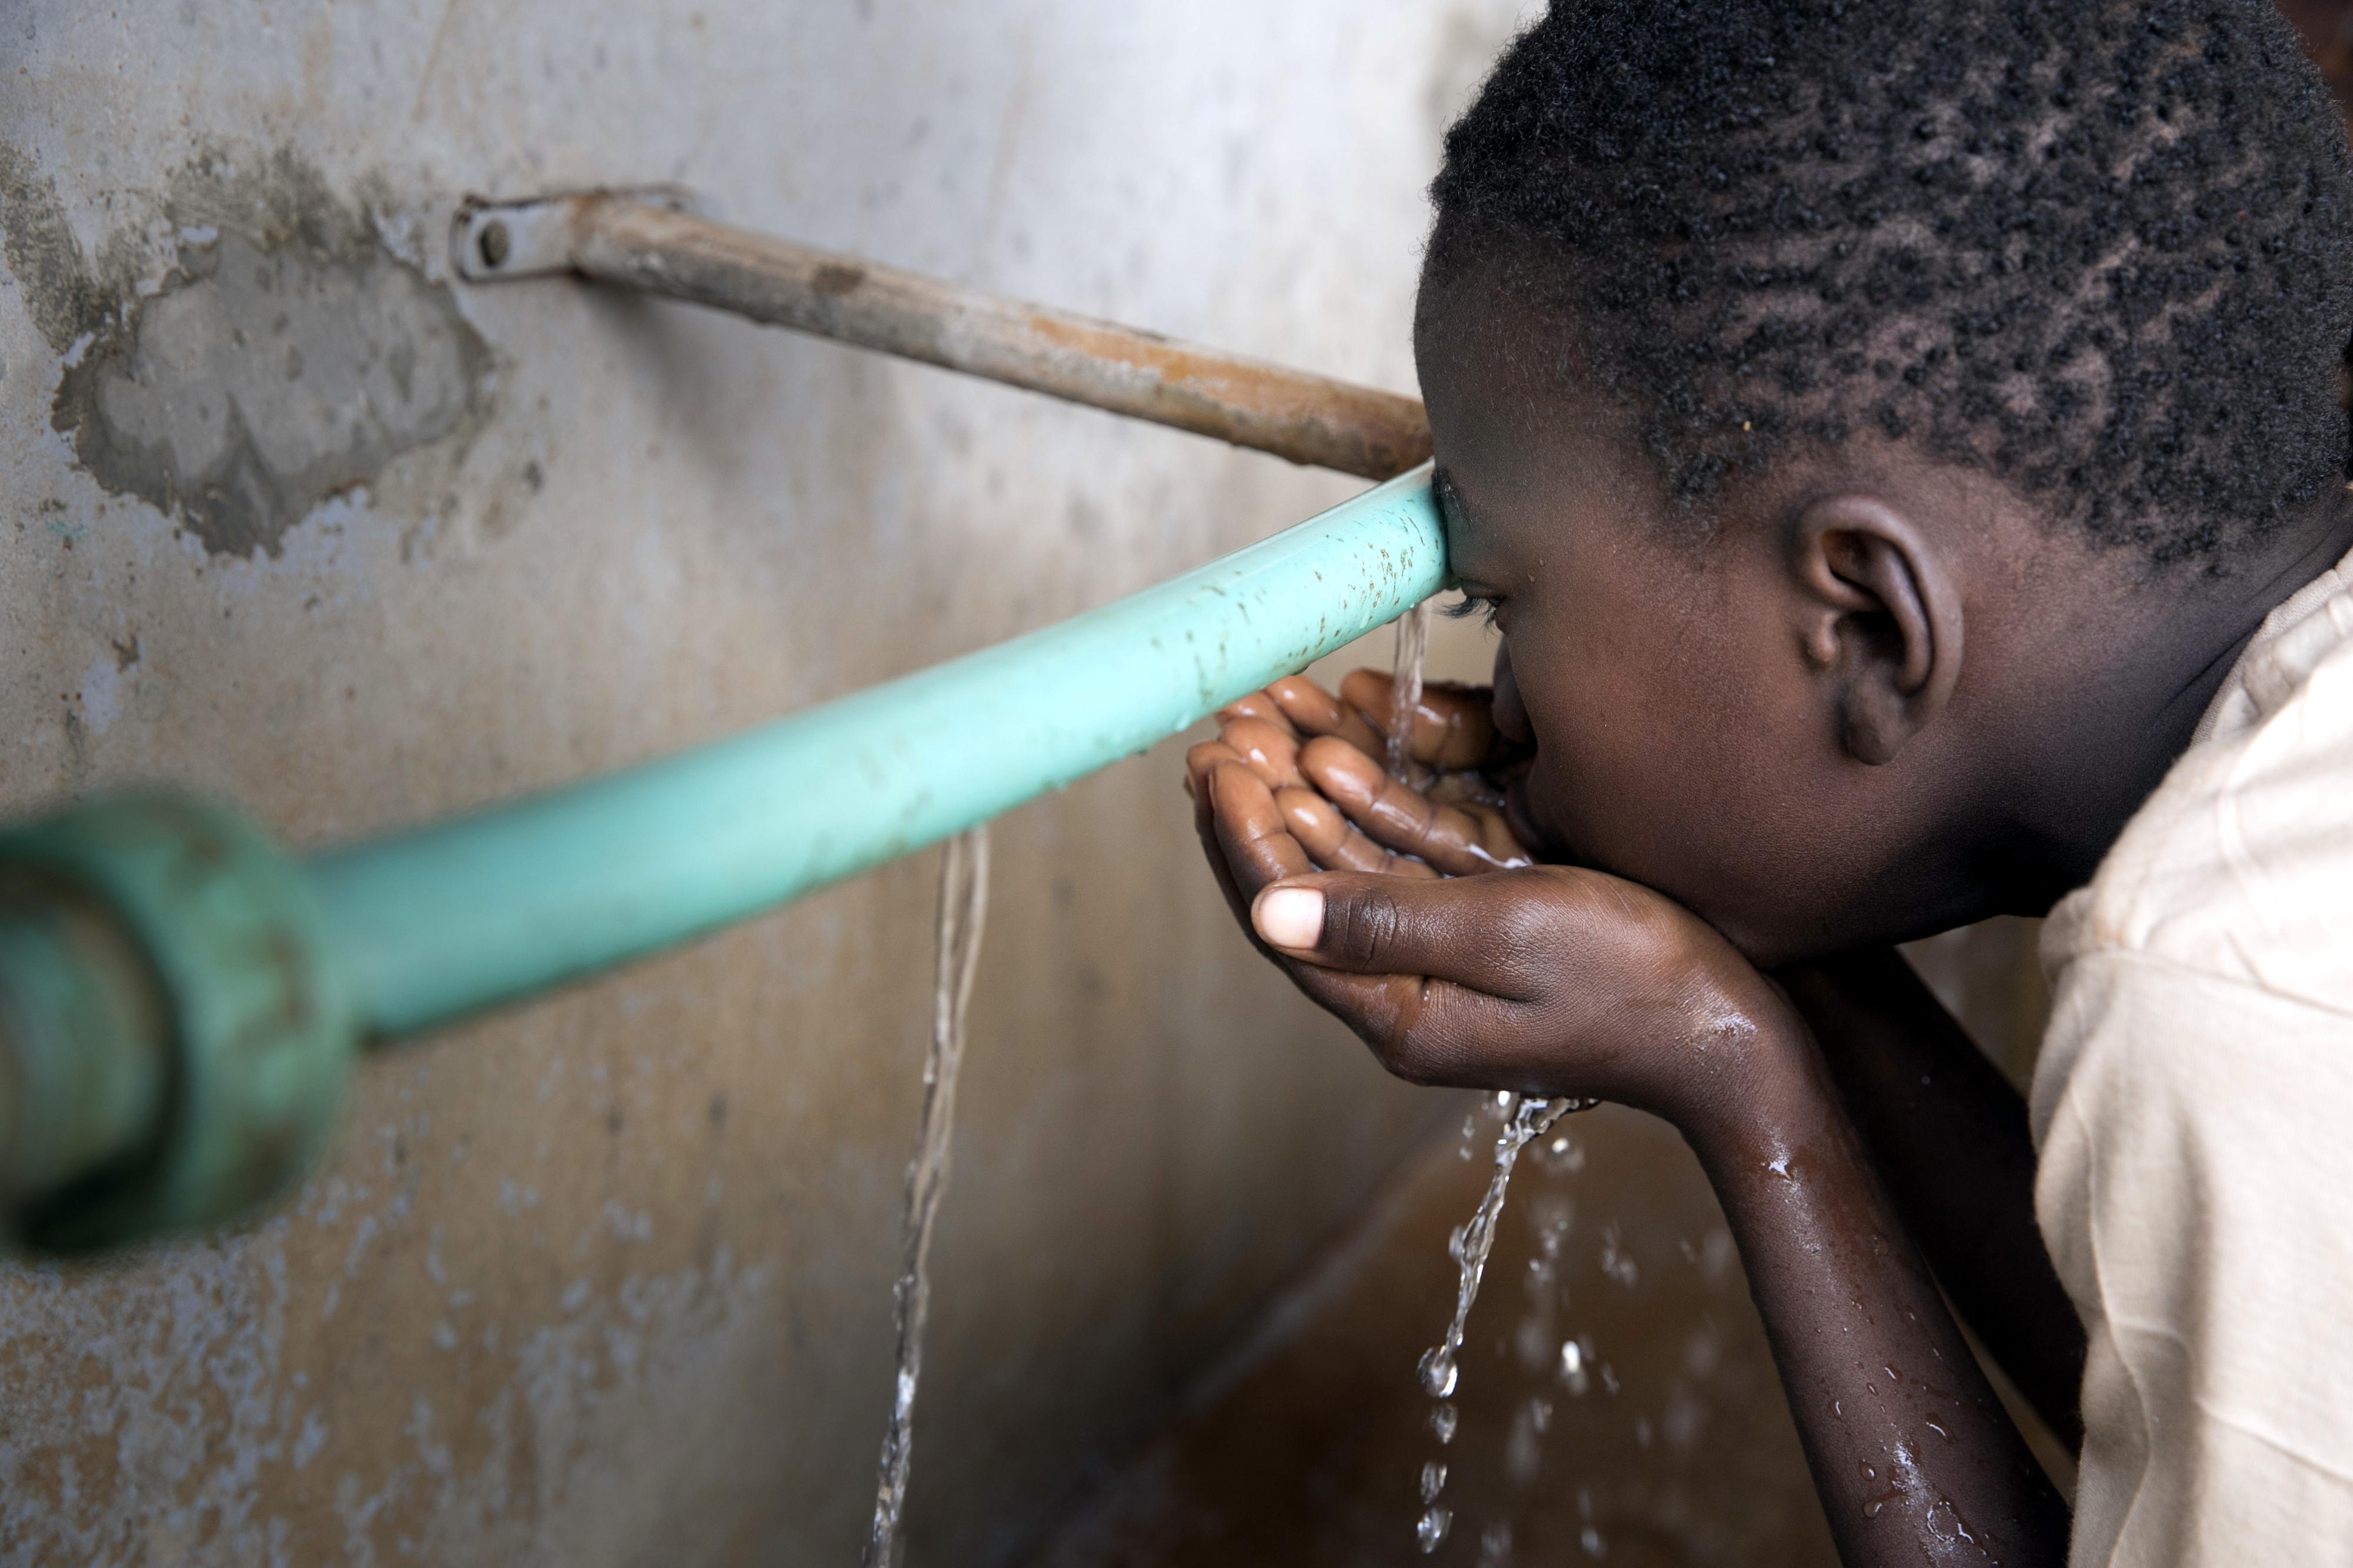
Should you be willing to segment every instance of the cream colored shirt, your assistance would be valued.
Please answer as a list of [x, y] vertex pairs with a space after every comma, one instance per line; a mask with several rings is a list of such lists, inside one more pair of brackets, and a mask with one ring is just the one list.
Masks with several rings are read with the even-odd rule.
[[2185, 753], [2126, 827], [2090, 883], [2056, 907], [2042, 938], [2054, 1008], [2031, 1091], [2039, 1226], [2090, 1338], [2072, 1564], [2353, 1564], [2353, 554], [2273, 612], [2232, 670]]

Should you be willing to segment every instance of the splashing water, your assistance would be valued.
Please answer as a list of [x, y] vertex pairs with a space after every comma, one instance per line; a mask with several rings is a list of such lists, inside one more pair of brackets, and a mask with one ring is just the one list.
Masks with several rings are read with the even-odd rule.
[[[1458, 1295], [1454, 1314], [1443, 1339], [1420, 1358], [1417, 1373], [1424, 1391], [1435, 1400], [1449, 1401], [1456, 1391], [1460, 1375], [1459, 1356], [1472, 1310], [1491, 1253], [1513, 1171], [1523, 1148], [1549, 1131], [1563, 1115], [1598, 1103], [1588, 1099], [1522, 1097], [1506, 1093], [1496, 1098], [1504, 1121], [1493, 1145], [1494, 1172], [1473, 1217], [1450, 1237], [1450, 1252], [1458, 1263]], [[1426, 1468], [1423, 1500], [1427, 1507], [1417, 1526], [1417, 1540], [1422, 1552], [1433, 1552], [1442, 1542], [1451, 1522], [1451, 1510], [1434, 1505], [1445, 1477], [1444, 1467], [1436, 1467], [1440, 1487], [1430, 1487]], [[1447, 1418], [1432, 1420], [1443, 1444], [1452, 1434], [1451, 1405], [1440, 1405]]]
[[1387, 742], [1387, 769], [1391, 776], [1412, 784], [1417, 777], [1410, 750], [1414, 717], [1423, 691], [1430, 605], [1427, 599], [1398, 617], [1393, 671], [1393, 695]]
[[1456, 1358], [1463, 1341], [1468, 1316], [1479, 1290], [1514, 1165], [1523, 1148], [1551, 1127], [1562, 1115], [1594, 1103], [1588, 1100], [1505, 1096], [1506, 1116], [1494, 1145], [1494, 1170], [1488, 1187], [1472, 1219], [1450, 1238], [1450, 1251], [1459, 1264], [1457, 1308], [1444, 1339], [1422, 1356], [1417, 1371], [1425, 1391], [1435, 1399], [1451, 1398], [1460, 1376]]
[[881, 1452], [873, 1522], [861, 1560], [863, 1568], [896, 1568], [902, 1553], [900, 1529], [910, 1475], [913, 1413], [920, 1375], [929, 1295], [928, 1253], [937, 1211], [948, 1181], [956, 1087], [965, 1041], [965, 1023], [987, 902], [988, 838], [985, 824], [949, 839], [944, 856], [936, 925], [934, 1008], [916, 1149], [909, 1166], [901, 1270], [895, 1287], [898, 1359], [892, 1415]]

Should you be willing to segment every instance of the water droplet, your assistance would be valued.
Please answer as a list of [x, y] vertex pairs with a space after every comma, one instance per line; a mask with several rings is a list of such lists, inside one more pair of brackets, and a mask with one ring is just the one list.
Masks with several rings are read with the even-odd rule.
[[1866, 1392], [1874, 1395], [1878, 1393], [1874, 1383], [1866, 1382]]
[[1599, 1558], [1607, 1555], [1607, 1544], [1598, 1529], [1588, 1524], [1582, 1530], [1579, 1543], [1589, 1557]]
[[1420, 1498], [1425, 1504], [1433, 1503], [1444, 1487], [1448, 1475], [1448, 1467], [1440, 1462], [1433, 1460], [1425, 1463], [1420, 1475]]
[[1560, 1354], [1563, 1375], [1573, 1376], [1581, 1370], [1583, 1360], [1581, 1348], [1573, 1339], [1563, 1343]]
[[1509, 1521], [1498, 1521], [1490, 1525], [1482, 1532], [1480, 1562], [1483, 1568], [1491, 1568], [1509, 1562], [1513, 1554], [1514, 1538]]
[[1833, 1412], [1835, 1415], [1842, 1416], [1843, 1413], [1842, 1401], [1833, 1401]]
[[1498, 1090], [1494, 1093], [1493, 1099], [1493, 1113], [1499, 1117], [1508, 1116], [1514, 1109], [1514, 1095], [1510, 1091]]
[[1928, 1428], [1941, 1437], [1950, 1439], [1950, 1435], [1947, 1428], [1934, 1418], [1927, 1418], [1925, 1423]]
[[1877, 1477], [1876, 1468], [1866, 1462], [1860, 1465], [1862, 1476], [1868, 1480], [1875, 1480]]
[[1452, 1516], [1450, 1509], [1432, 1507], [1423, 1513], [1417, 1523], [1416, 1535], [1420, 1551], [1425, 1553], [1434, 1552], [1445, 1538], [1451, 1527]]
[[1451, 1444], [1455, 1435], [1459, 1423], [1459, 1413], [1455, 1405], [1450, 1403], [1439, 1405], [1432, 1412], [1430, 1424], [1440, 1446]]
[[1883, 1510], [1884, 1499], [1874, 1498], [1866, 1501], [1862, 1508], [1865, 1518], [1876, 1518]]
[[1586, 1152], [1574, 1138], [1566, 1133], [1558, 1133], [1535, 1144], [1535, 1157], [1542, 1167], [1556, 1174], [1570, 1174], [1583, 1169]]
[[1419, 1365], [1419, 1375], [1424, 1390], [1434, 1399], [1447, 1399], [1453, 1394], [1459, 1380], [1459, 1369], [1450, 1348], [1440, 1345], [1425, 1353]]

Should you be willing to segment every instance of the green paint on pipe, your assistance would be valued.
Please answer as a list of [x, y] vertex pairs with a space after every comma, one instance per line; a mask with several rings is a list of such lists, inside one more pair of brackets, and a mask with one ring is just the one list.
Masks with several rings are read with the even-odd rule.
[[1094, 612], [692, 752], [514, 803], [313, 858], [308, 864], [333, 964], [371, 1034], [411, 1033], [676, 943], [920, 848], [1142, 751], [1229, 702], [1385, 624], [1445, 584], [1444, 542], [1425, 466], [1254, 546]]

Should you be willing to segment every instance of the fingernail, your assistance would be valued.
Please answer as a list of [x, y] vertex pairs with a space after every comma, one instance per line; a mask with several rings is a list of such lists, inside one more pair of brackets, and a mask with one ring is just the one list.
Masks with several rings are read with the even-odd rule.
[[1324, 894], [1315, 889], [1277, 887], [1267, 891], [1257, 901], [1253, 910], [1253, 924], [1262, 939], [1274, 947], [1298, 950], [1314, 949], [1320, 940], [1324, 903]]

